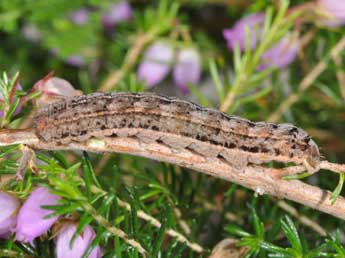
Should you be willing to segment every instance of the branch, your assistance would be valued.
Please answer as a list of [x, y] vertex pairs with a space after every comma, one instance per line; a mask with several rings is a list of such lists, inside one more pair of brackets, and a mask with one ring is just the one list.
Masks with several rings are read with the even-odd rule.
[[[93, 152], [108, 152], [125, 153], [174, 164], [191, 169], [244, 186], [251, 189], [260, 194], [267, 194], [281, 198], [285, 198], [345, 220], [345, 198], [339, 196], [333, 206], [330, 199], [331, 192], [307, 184], [297, 180], [285, 180], [281, 179], [281, 169], [277, 169], [258, 166], [248, 166], [243, 171], [239, 171], [225, 163], [217, 159], [209, 160], [187, 150], [182, 150], [178, 152], [158, 143], [149, 143], [140, 142], [134, 138], [112, 138], [92, 139], [85, 142], [72, 142], [66, 145], [60, 145], [40, 140], [31, 129], [21, 130], [8, 130], [4, 129], [0, 131], [0, 146], [10, 145], [22, 143], [27, 145], [35, 149], [48, 150], [83, 150]], [[331, 168], [330, 162], [322, 162], [324, 167]], [[345, 166], [334, 164], [337, 170]]]

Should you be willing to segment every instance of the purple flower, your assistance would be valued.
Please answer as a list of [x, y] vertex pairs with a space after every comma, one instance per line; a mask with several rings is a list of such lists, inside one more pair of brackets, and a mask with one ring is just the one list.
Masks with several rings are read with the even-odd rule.
[[261, 63], [257, 68], [257, 70], [262, 70], [273, 67], [279, 68], [283, 68], [290, 64], [294, 60], [298, 53], [299, 49], [299, 42], [297, 38], [295, 36], [291, 35], [287, 35], [277, 43], [270, 49], [265, 52], [262, 56], [261, 59]]
[[262, 29], [265, 18], [264, 13], [255, 13], [257, 14], [252, 14], [243, 18], [236, 23], [231, 29], [223, 29], [223, 35], [227, 41], [227, 45], [229, 49], [233, 49], [237, 43], [242, 51], [246, 50], [245, 49], [246, 35], [245, 31], [247, 30], [244, 28], [248, 28], [249, 32], [250, 40], [250, 45], [251, 49], [255, 48], [262, 35]]
[[128, 2], [124, 0], [110, 6], [108, 10], [103, 14], [102, 18], [103, 26], [106, 27], [112, 27], [118, 23], [130, 20], [132, 17], [132, 9]]
[[326, 26], [333, 27], [338, 27], [345, 24], [345, 1], [343, 0], [317, 0], [316, 5], [317, 5], [316, 10], [316, 11], [318, 15], [321, 20], [320, 23]]
[[[71, 243], [71, 239], [77, 228], [77, 225], [69, 222], [64, 225], [63, 226], [58, 233], [56, 241], [56, 258], [80, 258], [84, 253], [87, 249], [95, 237], [95, 233], [91, 226], [86, 226], [81, 234], [75, 239], [73, 243]], [[88, 257], [91, 258], [98, 258], [102, 256], [100, 246], [96, 246], [92, 251]]]
[[89, 19], [89, 10], [88, 10], [85, 8], [80, 8], [80, 9], [75, 11], [70, 14], [70, 19], [74, 24], [79, 25], [83, 25], [87, 23]]
[[79, 55], [72, 55], [65, 59], [65, 62], [70, 65], [76, 67], [81, 67], [85, 64], [85, 60], [83, 56]]
[[163, 42], [156, 42], [149, 47], [145, 52], [143, 62], [139, 65], [138, 72], [137, 71], [139, 80], [142, 80], [146, 82], [147, 86], [151, 87], [156, 85], [162, 81], [168, 74], [170, 70], [173, 59], [174, 51], [171, 45], [167, 43]]
[[[231, 29], [225, 29], [223, 32], [224, 36], [227, 41], [228, 48], [233, 49], [236, 44], [239, 44], [241, 51], [245, 50], [245, 43], [246, 37], [245, 30], [246, 26], [250, 32], [250, 45], [251, 49], [255, 49], [255, 48], [262, 39], [262, 29], [265, 18], [264, 13], [256, 13], [258, 14], [253, 14], [246, 17], [237, 22]], [[257, 68], [257, 70], [263, 70], [272, 67], [280, 68], [284, 68], [294, 60], [297, 55], [299, 48], [299, 42], [296, 36], [287, 35], [272, 47], [263, 54], [261, 58], [261, 62]]]
[[19, 208], [20, 204], [19, 200], [15, 197], [9, 194], [4, 192], [0, 192], [0, 205], [1, 209], [0, 216], [0, 238], [6, 238], [11, 231], [13, 231], [16, 225], [17, 220], [17, 216], [16, 214]]
[[189, 83], [196, 84], [200, 81], [201, 67], [201, 60], [199, 52], [193, 48], [185, 48], [180, 50], [177, 56], [177, 61], [173, 71], [173, 77], [175, 81], [177, 87], [184, 93], [188, 93], [189, 91], [187, 84]]
[[81, 95], [81, 92], [79, 90], [75, 90], [73, 86], [67, 81], [61, 78], [57, 77], [53, 77], [53, 73], [50, 73], [47, 75], [42, 79], [35, 83], [34, 87], [32, 88], [36, 91], [40, 91], [42, 94], [36, 101], [39, 106], [43, 106], [61, 99], [62, 98], [70, 97], [74, 96]]
[[51, 205], [57, 205], [60, 197], [50, 193], [48, 189], [43, 187], [38, 187], [33, 191], [24, 203], [20, 210], [18, 214], [16, 230], [16, 240], [23, 242], [28, 242], [32, 244], [33, 240], [37, 237], [47, 232], [56, 221], [59, 217], [45, 218], [45, 217], [53, 213], [53, 211], [45, 209], [40, 206]]

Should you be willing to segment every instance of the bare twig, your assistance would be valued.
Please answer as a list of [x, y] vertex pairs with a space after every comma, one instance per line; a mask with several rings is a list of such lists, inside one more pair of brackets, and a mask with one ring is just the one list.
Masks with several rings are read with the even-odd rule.
[[140, 254], [144, 257], [146, 257], [147, 252], [146, 251], [141, 245], [140, 243], [133, 239], [130, 239], [128, 235], [125, 232], [118, 228], [113, 226], [107, 219], [97, 213], [97, 211], [90, 204], [86, 203], [82, 203], [83, 208], [89, 213], [90, 213], [97, 222], [105, 228], [106, 228], [108, 232], [112, 233], [115, 236], [117, 236], [121, 238], [127, 243], [139, 251]]
[[178, 222], [178, 223], [183, 231], [186, 232], [184, 233], [190, 235], [192, 231], [191, 229], [187, 223], [187, 222], [182, 219], [182, 214], [180, 210], [179, 210], [176, 206], [173, 210]]
[[[331, 203], [331, 192], [307, 184], [297, 180], [283, 180], [280, 176], [280, 169], [276, 169], [259, 166], [248, 166], [242, 171], [237, 170], [228, 164], [216, 159], [209, 160], [185, 149], [177, 152], [166, 146], [156, 143], [145, 143], [133, 138], [114, 138], [92, 139], [85, 142], [72, 142], [66, 145], [60, 145], [40, 140], [33, 131], [29, 130], [0, 130], [0, 146], [9, 145], [19, 143], [25, 143], [34, 149], [53, 150], [82, 150], [94, 152], [110, 152], [125, 153], [145, 157], [159, 161], [163, 161], [185, 167], [236, 183], [251, 189], [260, 194], [267, 194], [281, 198], [285, 198], [345, 220], [345, 198], [339, 196], [334, 204]], [[343, 169], [345, 165], [340, 165], [327, 162], [323, 162], [321, 167], [336, 170]]]
[[277, 200], [277, 205], [282, 209], [289, 213], [291, 215], [298, 219], [301, 223], [308, 227], [309, 227], [322, 236], [326, 236], [327, 234], [327, 233], [320, 225], [313, 221], [309, 218], [305, 216], [300, 214], [297, 209], [296, 209], [283, 200], [279, 200], [278, 202]]
[[[177, 239], [179, 241], [184, 243], [190, 248], [196, 252], [201, 253], [204, 251], [203, 247], [202, 247], [196, 243], [193, 243], [188, 240], [185, 236], [178, 232], [172, 229], [166, 229], [166, 234], [172, 237]], [[138, 210], [137, 213], [138, 217], [148, 222], [155, 227], [159, 228], [161, 227], [161, 223], [156, 219], [150, 215], [141, 210]], [[130, 204], [119, 199], [118, 198], [118, 202], [119, 206], [131, 211], [131, 207]]]
[[[273, 114], [268, 118], [268, 121], [273, 122], [278, 122], [280, 119], [282, 114], [283, 114], [295, 103], [299, 100], [299, 98], [300, 94], [307, 90], [313, 83], [316, 79], [327, 67], [327, 63], [325, 59], [323, 59], [307, 74], [301, 82], [296, 93], [291, 94], [285, 101], [283, 101]], [[343, 37], [331, 50], [329, 55], [333, 58], [339, 55], [345, 48], [345, 37]]]
[[333, 59], [337, 67], [336, 74], [339, 85], [340, 91], [341, 94], [343, 99], [345, 100], [345, 72], [343, 71], [343, 67], [342, 56], [340, 55], [338, 56], [333, 56]]
[[155, 29], [145, 34], [139, 35], [137, 39], [136, 38], [135, 43], [134, 45], [127, 54], [120, 70], [116, 70], [111, 72], [105, 80], [99, 89], [100, 91], [105, 92], [109, 91], [113, 87], [127, 74], [130, 69], [132, 69], [141, 53], [144, 47], [153, 40], [159, 32], [159, 30], [155, 28]]
[[327, 161], [322, 161], [320, 164], [320, 169], [324, 169], [332, 171], [338, 173], [344, 173], [345, 171], [345, 165], [343, 164], [338, 164]]

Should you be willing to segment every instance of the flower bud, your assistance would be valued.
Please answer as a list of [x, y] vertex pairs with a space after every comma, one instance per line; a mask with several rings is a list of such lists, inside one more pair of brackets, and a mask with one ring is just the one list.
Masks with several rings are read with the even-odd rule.
[[1, 209], [0, 216], [0, 238], [6, 238], [10, 232], [14, 230], [16, 225], [17, 219], [17, 215], [16, 215], [19, 208], [20, 204], [19, 200], [15, 197], [9, 194], [4, 192], [0, 192], [0, 205]]
[[257, 70], [263, 70], [272, 67], [279, 68], [283, 68], [290, 64], [296, 57], [298, 53], [300, 45], [298, 38], [294, 35], [287, 35], [283, 38], [270, 49], [263, 54], [261, 58], [261, 64], [257, 68]]
[[[59, 231], [57, 236], [56, 243], [56, 258], [80, 258], [84, 253], [92, 242], [96, 235], [94, 231], [91, 226], [87, 225], [81, 234], [77, 236], [73, 243], [71, 240], [76, 231], [77, 227], [74, 223], [66, 222]], [[88, 257], [89, 258], [97, 258], [101, 257], [101, 251], [99, 246], [96, 246], [92, 251]]]
[[345, 24], [345, 1], [343, 0], [317, 0], [316, 2], [316, 6], [315, 10], [317, 15], [317, 22], [318, 22], [325, 26], [332, 27], [337, 27], [341, 26]]
[[251, 49], [254, 49], [259, 41], [261, 40], [262, 36], [263, 25], [265, 18], [264, 13], [256, 13], [245, 17], [238, 21], [236, 23], [232, 28], [223, 30], [223, 35], [227, 42], [228, 48], [234, 50], [235, 45], [239, 45], [241, 51], [244, 51], [246, 46], [246, 30], [249, 30], [250, 44], [249, 44]]
[[38, 187], [33, 191], [24, 203], [20, 210], [18, 214], [17, 220], [16, 233], [16, 240], [23, 242], [28, 242], [32, 244], [33, 240], [37, 237], [47, 232], [56, 221], [59, 217], [44, 218], [54, 212], [51, 210], [45, 209], [40, 206], [57, 205], [60, 197], [50, 193], [48, 189], [43, 187]]
[[173, 71], [173, 77], [177, 87], [184, 93], [186, 93], [190, 90], [187, 88], [188, 83], [196, 84], [199, 82], [201, 73], [201, 60], [199, 52], [193, 48], [186, 48], [181, 50], [180, 50], [177, 56], [177, 61]]
[[156, 42], [149, 47], [144, 54], [144, 58], [138, 69], [138, 76], [139, 80], [142, 80], [146, 82], [147, 86], [151, 87], [156, 85], [162, 81], [168, 74], [170, 70], [173, 59], [174, 52], [172, 47], [170, 44], [163, 42]]
[[35, 83], [34, 87], [32, 88], [36, 91], [40, 91], [42, 94], [36, 101], [39, 106], [43, 106], [57, 101], [67, 97], [77, 96], [82, 94], [80, 90], [75, 90], [71, 84], [67, 81], [61, 78], [57, 77], [53, 77], [53, 73], [50, 73], [47, 75], [42, 79]]
[[119, 23], [130, 20], [132, 17], [132, 9], [128, 2], [124, 0], [112, 5], [111, 5], [109, 9], [103, 14], [102, 19], [103, 25], [105, 28], [109, 28]]

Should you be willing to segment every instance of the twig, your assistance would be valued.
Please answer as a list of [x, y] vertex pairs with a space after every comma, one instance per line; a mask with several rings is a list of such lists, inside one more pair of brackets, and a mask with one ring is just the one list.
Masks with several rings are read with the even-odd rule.
[[100, 173], [106, 165], [112, 156], [113, 155], [107, 154], [106, 155], [102, 155], [102, 157], [98, 163], [97, 164], [95, 168], [96, 173]]
[[100, 91], [105, 92], [109, 91], [113, 87], [121, 80], [136, 63], [138, 58], [140, 55], [144, 47], [153, 40], [159, 32], [159, 30], [155, 28], [147, 33], [141, 35], [135, 40], [135, 44], [127, 54], [120, 70], [116, 70], [111, 72], [105, 80], [99, 89]]
[[182, 215], [180, 210], [179, 210], [176, 206], [173, 210], [178, 222], [178, 223], [183, 231], [184, 231], [184, 233], [189, 235], [189, 233], [190, 235], [192, 231], [191, 229], [187, 223], [187, 222], [182, 219]]
[[[178, 152], [174, 151], [168, 147], [157, 143], [144, 143], [135, 138], [114, 138], [92, 139], [86, 142], [72, 142], [66, 145], [60, 145], [40, 140], [35, 134], [33, 130], [5, 130], [0, 130], [0, 146], [9, 145], [21, 143], [25, 143], [34, 149], [51, 150], [83, 150], [93, 152], [108, 152], [125, 153], [145, 157], [159, 161], [163, 161], [192, 169], [232, 182], [236, 183], [251, 189], [260, 194], [267, 194], [281, 198], [285, 198], [345, 220], [345, 198], [340, 196], [333, 205], [331, 202], [331, 192], [307, 184], [297, 180], [284, 180], [279, 177], [281, 169], [277, 169], [260, 166], [249, 166], [240, 171], [219, 160], [209, 160], [187, 150], [182, 150]], [[335, 164], [324, 161], [321, 167], [336, 170], [343, 169], [344, 165]]]
[[337, 67], [336, 72], [336, 76], [339, 84], [340, 92], [341, 94], [343, 99], [345, 100], [345, 72], [343, 71], [342, 56], [340, 55], [338, 56], [333, 56], [334, 63], [335, 63]]
[[[313, 83], [316, 79], [327, 67], [327, 60], [323, 59], [306, 75], [299, 85], [297, 92], [292, 94], [284, 101], [283, 101], [273, 114], [268, 118], [268, 121], [273, 122], [278, 122], [280, 119], [282, 114], [283, 114], [295, 103], [299, 100], [299, 95], [308, 89]], [[329, 55], [333, 58], [339, 55], [345, 48], [345, 37], [343, 37], [331, 50]]]
[[[188, 240], [185, 236], [178, 232], [172, 229], [168, 229], [165, 233], [170, 236], [185, 244], [194, 251], [200, 253], [204, 252], [204, 251], [203, 247], [202, 247], [196, 243], [193, 243]], [[142, 210], [138, 210], [137, 213], [138, 217], [148, 222], [152, 225], [157, 228], [161, 228], [161, 224], [157, 219], [146, 213]], [[120, 207], [124, 208], [128, 211], [131, 212], [131, 205], [127, 202], [124, 201], [119, 198], [117, 198], [117, 202], [119, 206]], [[95, 210], [91, 207], [87, 206], [88, 210], [93, 216], [94, 217], [99, 217], [99, 216]], [[96, 187], [92, 189], [92, 192], [96, 194], [103, 190], [100, 189]], [[177, 212], [177, 216], [180, 217], [181, 213], [178, 209], [174, 208]], [[191, 230], [188, 227], [189, 231]]]
[[147, 252], [146, 251], [141, 245], [140, 243], [133, 239], [130, 239], [128, 235], [125, 232], [118, 228], [113, 226], [112, 225], [107, 219], [97, 213], [97, 212], [90, 204], [86, 203], [82, 203], [83, 208], [89, 213], [90, 213], [95, 220], [101, 225], [105, 228], [107, 229], [107, 231], [111, 233], [115, 236], [117, 236], [121, 238], [127, 243], [139, 251], [140, 254], [144, 257], [146, 257]]
[[[222, 212], [222, 209], [216, 205], [205, 200], [200, 198], [196, 198], [195, 200], [199, 203], [203, 205], [207, 210], [212, 211]], [[240, 224], [243, 224], [244, 221], [242, 217], [238, 216], [235, 214], [231, 212], [226, 212], [224, 215], [225, 218], [230, 221], [234, 221]]]
[[277, 205], [282, 209], [289, 213], [289, 214], [293, 216], [303, 224], [308, 227], [309, 227], [322, 236], [326, 236], [327, 234], [327, 232], [318, 224], [307, 217], [303, 215], [302, 215], [293, 207], [284, 201], [280, 200], [278, 202], [277, 200]]
[[338, 173], [344, 173], [345, 171], [345, 164], [340, 164], [332, 163], [328, 161], [322, 161], [319, 166], [321, 168], [319, 169], [324, 169], [332, 171]]
[[[179, 241], [184, 243], [190, 248], [196, 252], [201, 253], [204, 251], [203, 247], [202, 247], [196, 243], [193, 243], [188, 240], [185, 236], [178, 232], [172, 229], [166, 229], [166, 234], [177, 239]], [[149, 222], [152, 225], [160, 229], [161, 225], [161, 224], [158, 220], [141, 210], [138, 210], [137, 213], [138, 217], [144, 220]], [[131, 211], [131, 207], [130, 204], [119, 199], [118, 198], [118, 202], [119, 206]]]

